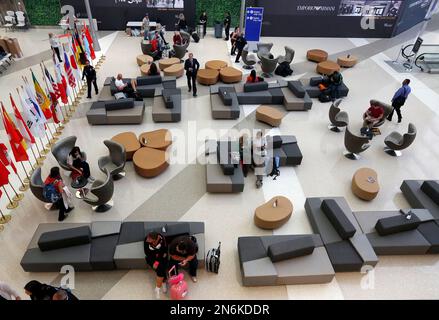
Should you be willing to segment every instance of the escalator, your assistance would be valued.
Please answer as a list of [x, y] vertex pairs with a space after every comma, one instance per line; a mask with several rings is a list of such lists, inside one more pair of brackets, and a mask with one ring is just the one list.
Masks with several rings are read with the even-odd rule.
[[428, 72], [432, 74], [439, 74], [439, 53], [423, 53], [417, 57], [414, 64], [424, 72]]

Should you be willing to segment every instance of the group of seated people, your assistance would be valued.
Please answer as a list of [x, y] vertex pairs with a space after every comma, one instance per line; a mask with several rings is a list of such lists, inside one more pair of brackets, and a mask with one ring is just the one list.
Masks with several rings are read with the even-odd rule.
[[[137, 88], [137, 81], [136, 79], [132, 79], [128, 82], [124, 81], [123, 74], [119, 73], [116, 78], [115, 81], [115, 85], [118, 91], [125, 94], [128, 98], [140, 99], [142, 98], [138, 95]], [[155, 62], [151, 62], [150, 65], [147, 76], [160, 76], [160, 72]]]
[[160, 299], [161, 292], [166, 293], [167, 291], [167, 286], [166, 281], [173, 268], [177, 274], [179, 267], [188, 267], [189, 274], [193, 282], [197, 282], [197, 274], [198, 262], [197, 257], [198, 249], [198, 245], [195, 237], [191, 236], [180, 236], [167, 243], [165, 236], [158, 232], [150, 232], [145, 239], [144, 248], [145, 257], [147, 264], [156, 272], [156, 286], [154, 290], [156, 298]]

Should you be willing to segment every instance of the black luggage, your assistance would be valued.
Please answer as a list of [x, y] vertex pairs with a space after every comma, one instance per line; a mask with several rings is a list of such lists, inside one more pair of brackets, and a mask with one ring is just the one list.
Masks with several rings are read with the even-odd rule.
[[285, 77], [289, 76], [293, 74], [293, 70], [290, 67], [289, 63], [288, 62], [284, 62], [280, 64], [279, 64], [275, 71], [275, 74], [281, 76], [281, 77]]
[[192, 39], [196, 42], [194, 43], [198, 43], [200, 41], [200, 37], [199, 37], [198, 33], [194, 32], [192, 34]]
[[319, 96], [318, 98], [320, 102], [325, 103], [329, 102], [331, 101], [331, 97], [328, 95], [322, 92]]
[[206, 261], [205, 266], [206, 264], [206, 270], [209, 272], [213, 272], [217, 274], [218, 274], [219, 269], [220, 265], [220, 252], [221, 242], [219, 242], [219, 244], [218, 248], [209, 250], [206, 256]]

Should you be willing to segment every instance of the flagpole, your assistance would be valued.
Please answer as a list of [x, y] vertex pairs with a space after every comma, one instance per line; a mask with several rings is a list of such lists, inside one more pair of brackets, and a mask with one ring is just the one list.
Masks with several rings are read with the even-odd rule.
[[7, 223], [12, 219], [11, 215], [4, 215], [1, 209], [0, 210], [0, 216], [1, 214], [0, 223], [2, 225]]
[[21, 186], [19, 187], [19, 191], [23, 192], [28, 190], [29, 189], [29, 185], [24, 183], [21, 177], [19, 176], [18, 171], [16, 174], [19, 179], [21, 183]]
[[[24, 162], [20, 162], [24, 172], [25, 172], [26, 177], [23, 181], [25, 182], [23, 183], [30, 184], [30, 177], [23, 163]], [[33, 168], [31, 164], [32, 169], [33, 171]], [[28, 162], [30, 163], [29, 159]], [[31, 175], [33, 172], [32, 170], [32, 172]], [[24, 190], [19, 190], [22, 191]]]
[[[43, 138], [39, 138], [42, 148], [41, 154], [46, 155], [51, 151], [45, 148]], [[47, 136], [46, 130], [45, 132], [46, 136]], [[47, 158], [44, 156], [44, 160], [45, 159]]]
[[9, 203], [7, 207], [7, 209], [11, 210], [17, 208], [19, 204], [18, 203], [17, 201], [12, 201], [9, 195], [6, 190], [5, 186], [2, 186], [5, 193], [9, 201]]
[[17, 201], [21, 201], [24, 198], [24, 194], [22, 193], [19, 194], [15, 189], [11, 183], [10, 181], [9, 184], [15, 194], [15, 197], [13, 197], [13, 200], [19, 202]]

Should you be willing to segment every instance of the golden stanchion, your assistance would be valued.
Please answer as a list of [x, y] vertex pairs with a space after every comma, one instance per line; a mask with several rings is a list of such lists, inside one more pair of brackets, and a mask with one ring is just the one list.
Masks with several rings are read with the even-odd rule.
[[7, 209], [11, 210], [17, 208], [19, 204], [18, 203], [17, 201], [12, 201], [12, 200], [6, 190], [4, 186], [3, 185], [3, 189], [9, 201], [9, 203], [7, 207]]
[[11, 183], [9, 181], [9, 184], [15, 194], [15, 196], [11, 199], [14, 201], [18, 201], [16, 202], [23, 200], [24, 196], [24, 194], [22, 193], [17, 193], [15, 189]]
[[[24, 183], [20, 176], [18, 175], [18, 171], [16, 174], [19, 179], [21, 183], [21, 186], [19, 187], [19, 191], [23, 192], [28, 190], [29, 189], [29, 185], [28, 183]], [[29, 180], [28, 177], [27, 179]]]
[[[43, 149], [41, 150], [41, 154], [46, 155], [51, 151], [49, 150], [44, 147], [44, 143], [42, 138], [39, 138], [40, 140], [41, 145]], [[43, 158], [46, 159], [46, 157]]]
[[52, 138], [52, 139], [49, 140], [50, 149], [58, 140], [58, 137], [55, 137], [54, 134], [50, 128], [50, 125], [48, 125], [48, 130]]
[[[53, 145], [55, 143], [52, 143], [50, 138], [47, 133], [47, 131], [45, 132], [46, 138], [48, 141], [48, 143], [44, 146], [47, 148], [49, 148], [44, 150], [49, 150]], [[56, 140], [55, 141], [56, 143]]]
[[12, 218], [11, 215], [4, 215], [1, 209], [0, 210], [0, 224], [2, 225], [7, 223], [11, 221]]
[[[25, 171], [26, 177], [27, 178], [23, 179], [23, 181], [25, 184], [29, 184], [30, 182], [30, 177], [23, 163], [24, 162], [20, 162], [22, 166], [24, 173]], [[30, 174], [31, 175], [33, 174], [33, 170]], [[19, 190], [22, 191], [24, 190]], [[30, 164], [30, 161], [29, 162]], [[32, 165], [31, 166], [32, 168]]]
[[37, 164], [39, 165], [41, 165], [45, 162], [44, 161], [46, 158], [42, 153], [39, 148], [38, 145], [37, 140], [35, 143], [39, 156], [39, 158], [37, 158]]

